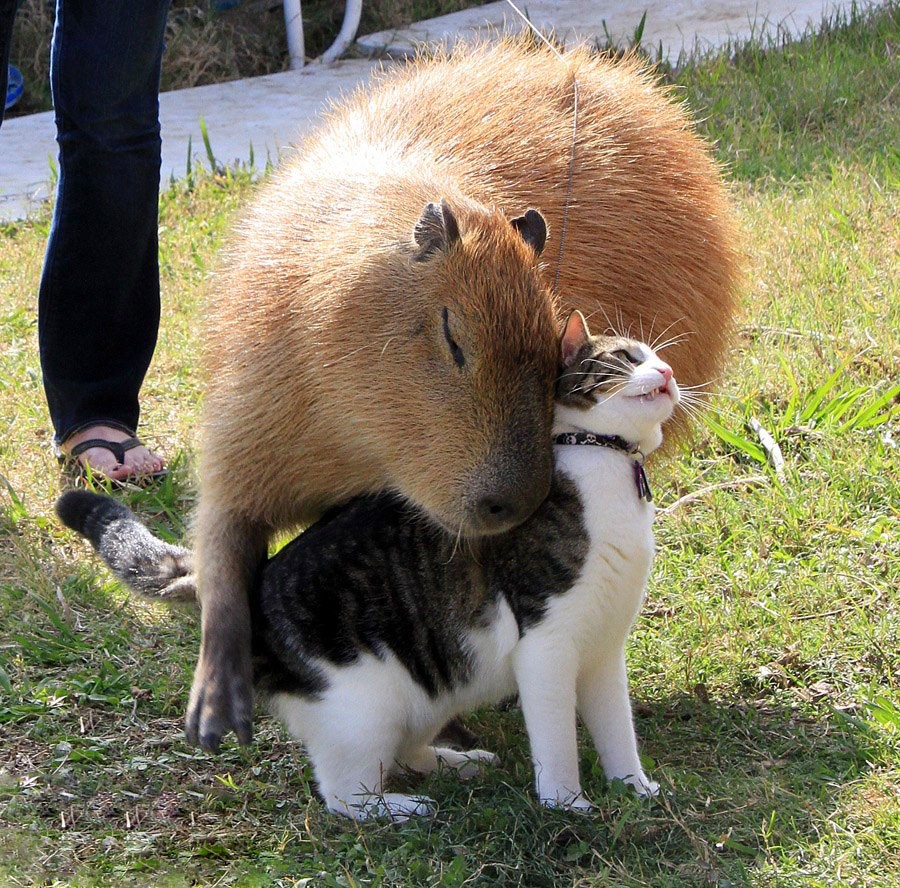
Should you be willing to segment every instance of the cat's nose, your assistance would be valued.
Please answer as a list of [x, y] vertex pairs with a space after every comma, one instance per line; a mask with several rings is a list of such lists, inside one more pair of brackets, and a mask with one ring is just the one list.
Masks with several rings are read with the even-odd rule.
[[656, 368], [659, 373], [664, 377], [665, 383], [667, 383], [673, 378], [673, 373], [672, 368], [665, 364], [662, 364]]

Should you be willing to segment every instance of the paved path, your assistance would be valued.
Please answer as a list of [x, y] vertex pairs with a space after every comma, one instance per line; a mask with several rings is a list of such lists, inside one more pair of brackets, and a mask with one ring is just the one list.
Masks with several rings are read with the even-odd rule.
[[[289, 147], [311, 125], [322, 106], [366, 79], [379, 62], [352, 59], [328, 67], [315, 65], [296, 71], [161, 94], [163, 140], [162, 183], [186, 173], [189, 147], [195, 161], [206, 162], [200, 127], [203, 118], [218, 162], [248, 161], [252, 152], [259, 167]], [[849, 9], [851, 3], [840, 0], [520, 0], [533, 22], [543, 29], [550, 29], [567, 42], [583, 39], [604, 44], [608, 35], [627, 43], [646, 9], [643, 45], [662, 48], [667, 57], [674, 60], [682, 49], [719, 47], [731, 40], [782, 28], [796, 34], [838, 8]], [[56, 144], [52, 112], [7, 120], [0, 128], [0, 220], [23, 218], [37, 202], [47, 198]], [[359, 46], [403, 55], [419, 44], [471, 39], [504, 30], [516, 31], [525, 26], [505, 2], [497, 2], [417, 24], [405, 31], [360, 37]]]

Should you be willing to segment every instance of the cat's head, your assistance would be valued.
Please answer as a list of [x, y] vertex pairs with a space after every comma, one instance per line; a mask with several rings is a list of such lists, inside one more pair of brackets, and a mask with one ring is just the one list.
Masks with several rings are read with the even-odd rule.
[[645, 454], [657, 448], [662, 440], [661, 425], [671, 417], [680, 399], [680, 394], [670, 366], [658, 357], [648, 344], [621, 336], [591, 335], [583, 315], [576, 311], [569, 317], [561, 339], [561, 369], [557, 380], [554, 430], [558, 432], [580, 430], [606, 435], [617, 435], [634, 444]]

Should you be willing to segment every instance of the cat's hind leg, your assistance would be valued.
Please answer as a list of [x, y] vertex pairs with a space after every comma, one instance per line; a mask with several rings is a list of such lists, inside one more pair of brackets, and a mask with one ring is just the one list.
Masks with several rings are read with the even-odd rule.
[[416, 747], [406, 750], [398, 757], [398, 765], [419, 774], [428, 774], [442, 766], [455, 770], [464, 781], [480, 774], [482, 764], [495, 765], [499, 763], [499, 756], [486, 750], [476, 749], [465, 751], [459, 751], [449, 748], [422, 744]]
[[660, 786], [646, 776], [641, 766], [632, 715], [624, 650], [594, 663], [579, 677], [577, 689], [578, 710], [592, 737], [607, 779], [620, 779], [633, 786], [640, 796], [657, 796]]
[[360, 709], [343, 704], [336, 694], [337, 703], [313, 702], [286, 695], [274, 695], [272, 709], [283, 721], [291, 733], [302, 742], [311, 761], [319, 793], [329, 811], [359, 821], [371, 818], [389, 818], [395, 821], [404, 821], [411, 817], [432, 814], [436, 805], [432, 800], [424, 796], [385, 792], [384, 783], [394, 765], [395, 757], [404, 738], [398, 721], [383, 710], [380, 719], [371, 711], [360, 717]]
[[384, 783], [393, 766], [398, 738], [381, 735], [370, 726], [367, 735], [358, 742], [307, 745], [307, 750], [312, 760], [319, 791], [329, 810], [355, 820], [386, 817], [401, 822], [413, 816], [431, 815], [435, 807], [434, 801], [425, 796], [384, 791]]

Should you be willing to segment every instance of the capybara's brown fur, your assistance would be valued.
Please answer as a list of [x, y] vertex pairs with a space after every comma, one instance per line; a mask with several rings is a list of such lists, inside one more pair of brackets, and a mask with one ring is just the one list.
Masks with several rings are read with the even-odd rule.
[[[556, 318], [569, 308], [646, 339], [682, 337], [665, 355], [686, 385], [709, 382], [719, 373], [738, 276], [736, 231], [719, 173], [684, 112], [633, 59], [615, 63], [580, 49], [560, 59], [548, 51], [507, 43], [417, 63], [344, 101], [259, 195], [240, 228], [212, 296], [196, 542], [204, 637], [188, 713], [188, 735], [213, 749], [230, 727], [245, 741], [251, 735], [247, 587], [271, 532], [312, 519], [326, 507], [360, 492], [396, 489], [452, 531], [471, 535], [499, 531], [523, 519], [543, 496], [550, 473], [550, 393], [555, 372]], [[551, 235], [538, 270], [543, 222], [533, 206], [547, 219]], [[577, 123], [570, 195], [569, 178], [576, 87]], [[557, 275], [559, 299], [550, 294]]]

